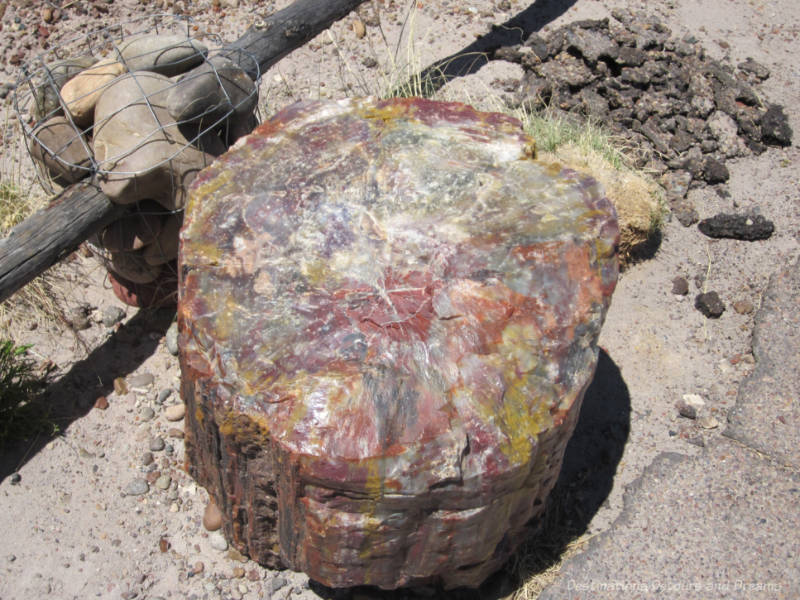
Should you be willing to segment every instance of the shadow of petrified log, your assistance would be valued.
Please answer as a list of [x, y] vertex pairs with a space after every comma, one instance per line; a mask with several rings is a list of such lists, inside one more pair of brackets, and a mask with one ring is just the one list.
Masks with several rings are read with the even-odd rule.
[[475, 73], [494, 58], [494, 53], [500, 48], [522, 43], [533, 33], [566, 12], [578, 0], [537, 0], [503, 24], [493, 26], [491, 31], [452, 55], [436, 61], [411, 77], [410, 82], [398, 86], [392, 95], [403, 96], [403, 90], [410, 89], [418, 90], [424, 97], [430, 97], [451, 80]]
[[[102, 344], [96, 348], [85, 358], [75, 363], [70, 370], [51, 385], [34, 403], [62, 432], [74, 421], [86, 415], [92, 408], [97, 397], [112, 392], [114, 378], [125, 376], [134, 371], [156, 350], [160, 338], [165, 334], [175, 315], [175, 309], [141, 310]], [[0, 456], [0, 481], [20, 468], [37, 454], [57, 433], [53, 435], [40, 435], [31, 440], [23, 441], [5, 448]]]

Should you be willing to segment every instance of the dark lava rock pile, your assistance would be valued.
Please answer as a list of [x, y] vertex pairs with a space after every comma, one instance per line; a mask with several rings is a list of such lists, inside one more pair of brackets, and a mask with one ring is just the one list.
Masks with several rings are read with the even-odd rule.
[[496, 50], [495, 58], [520, 63], [526, 71], [515, 102], [531, 110], [552, 109], [580, 115], [601, 122], [642, 150], [636, 163], [661, 175], [669, 204], [679, 220], [687, 226], [697, 221], [697, 213], [685, 198], [690, 187], [724, 183], [730, 177], [725, 159], [762, 153], [768, 146], [790, 145], [792, 133], [781, 106], [765, 103], [755, 87], [769, 76], [769, 69], [749, 58], [734, 69], [708, 57], [700, 44], [691, 35], [678, 40], [656, 17], [615, 11], [612, 19], [573, 22], [544, 36], [534, 33], [524, 43]]

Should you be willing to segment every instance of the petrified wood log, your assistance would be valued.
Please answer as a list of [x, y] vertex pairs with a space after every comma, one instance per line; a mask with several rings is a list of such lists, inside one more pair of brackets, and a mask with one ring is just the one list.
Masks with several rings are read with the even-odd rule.
[[533, 159], [533, 143], [508, 116], [476, 112], [467, 106], [418, 99], [296, 103], [264, 124], [197, 177], [189, 197], [179, 259], [179, 323], [183, 397], [187, 404], [187, 467], [223, 511], [225, 536], [239, 549], [265, 565], [295, 568], [328, 586], [374, 585], [389, 588], [425, 582], [474, 587], [506, 560], [543, 511], [597, 361], [597, 337], [617, 279], [615, 211], [592, 180]]

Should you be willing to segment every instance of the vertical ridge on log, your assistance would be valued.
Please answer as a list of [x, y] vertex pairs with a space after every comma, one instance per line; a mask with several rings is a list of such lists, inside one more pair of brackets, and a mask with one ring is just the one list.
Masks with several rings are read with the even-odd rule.
[[376, 585], [387, 589], [410, 584], [440, 583], [447, 587], [477, 586], [509, 557], [543, 511], [597, 362], [597, 338], [616, 283], [618, 229], [613, 208], [592, 179], [534, 159], [533, 144], [514, 119], [456, 104], [417, 99], [300, 102], [279, 113], [198, 176], [191, 191], [181, 238], [179, 318], [182, 394], [187, 406], [187, 466], [223, 510], [225, 534], [236, 547], [264, 565], [298, 568], [326, 586]]

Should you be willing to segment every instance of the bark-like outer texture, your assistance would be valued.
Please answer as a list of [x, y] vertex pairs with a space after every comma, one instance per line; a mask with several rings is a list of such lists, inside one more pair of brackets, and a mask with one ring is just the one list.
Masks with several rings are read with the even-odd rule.
[[387, 588], [420, 583], [475, 587], [507, 559], [543, 510], [597, 361], [596, 340], [617, 279], [615, 212], [594, 181], [533, 159], [533, 143], [508, 116], [476, 112], [465, 105], [418, 100], [363, 100], [298, 103], [276, 115], [198, 176], [191, 190], [181, 242], [179, 297], [180, 355], [187, 415], [187, 463], [190, 473], [207, 488], [225, 516], [224, 532], [236, 547], [267, 566], [289, 566], [328, 586], [374, 585]]

